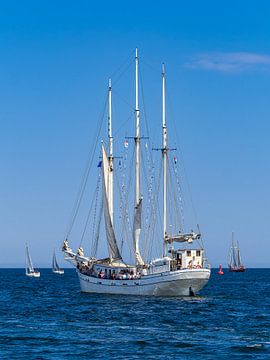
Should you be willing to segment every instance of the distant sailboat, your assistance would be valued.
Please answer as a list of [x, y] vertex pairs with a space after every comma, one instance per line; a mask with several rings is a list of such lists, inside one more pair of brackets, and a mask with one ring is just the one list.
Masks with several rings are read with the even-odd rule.
[[52, 264], [52, 269], [53, 273], [60, 274], [64, 274], [64, 270], [62, 268], [61, 270], [57, 262], [55, 252], [54, 250]]
[[28, 245], [26, 245], [26, 263], [25, 270], [26, 276], [33, 277], [40, 277], [40, 272], [34, 269], [32, 261], [29, 250]]
[[239, 243], [234, 241], [234, 233], [232, 233], [232, 243], [231, 247], [229, 251], [228, 266], [228, 270], [231, 272], [245, 272], [245, 267], [242, 263], [240, 252]]

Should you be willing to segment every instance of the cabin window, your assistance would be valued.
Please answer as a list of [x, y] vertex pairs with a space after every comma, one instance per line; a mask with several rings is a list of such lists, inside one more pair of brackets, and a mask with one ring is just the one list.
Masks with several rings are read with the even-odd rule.
[[190, 257], [191, 255], [191, 250], [187, 250], [187, 256]]
[[200, 250], [197, 250], [196, 252], [196, 256], [199, 257], [201, 256], [201, 254]]

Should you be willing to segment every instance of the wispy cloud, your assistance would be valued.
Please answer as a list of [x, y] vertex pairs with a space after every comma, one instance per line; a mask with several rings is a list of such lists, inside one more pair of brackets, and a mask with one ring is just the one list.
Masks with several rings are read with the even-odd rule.
[[204, 53], [198, 54], [190, 61], [184, 64], [186, 68], [193, 69], [200, 69], [212, 71], [229, 72], [238, 72], [250, 70], [270, 70], [270, 55], [261, 54], [244, 52], [232, 52], [224, 53], [221, 52], [217, 53]]

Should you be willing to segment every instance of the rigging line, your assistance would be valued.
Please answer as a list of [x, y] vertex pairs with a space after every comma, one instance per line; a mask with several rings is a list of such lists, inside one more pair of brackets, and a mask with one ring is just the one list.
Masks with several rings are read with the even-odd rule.
[[96, 212], [98, 196], [99, 193], [100, 183], [101, 176], [100, 171], [99, 174], [97, 181], [97, 184], [95, 190], [95, 196], [93, 196], [89, 211], [88, 213], [86, 222], [84, 228], [81, 238], [80, 245], [81, 246], [87, 229], [90, 217], [94, 203], [95, 203], [94, 214], [93, 219], [93, 223], [95, 223], [96, 217]]
[[[149, 244], [150, 226], [151, 228], [150, 222], [152, 217], [153, 209], [153, 184], [154, 186], [153, 180], [154, 176], [153, 175], [153, 168], [151, 165], [152, 163], [149, 154], [147, 142], [145, 148], [148, 167], [145, 163], [145, 158], [146, 157], [142, 156], [142, 174], [146, 180], [147, 194], [147, 198], [146, 213], [143, 230], [144, 230], [144, 240], [143, 253], [144, 257], [148, 257], [147, 253], [148, 253]], [[145, 205], [144, 208], [145, 210]]]
[[[158, 182], [156, 185], [156, 192], [154, 188], [154, 193], [152, 205], [151, 218], [153, 217], [155, 221], [154, 226], [152, 233], [153, 233], [153, 237], [149, 247], [148, 254], [152, 253], [154, 242], [155, 239], [159, 245], [159, 239], [158, 241], [159, 236], [155, 236], [156, 224], [158, 224], [160, 228], [159, 230], [161, 234], [162, 232], [162, 223], [160, 210], [159, 201], [160, 187], [161, 181], [162, 175], [161, 177], [162, 167], [162, 157], [160, 157], [159, 171], [158, 176]], [[150, 233], [151, 229], [149, 229]]]
[[[142, 164], [142, 177], [143, 175], [146, 179], [146, 185], [148, 192], [147, 190], [147, 195], [149, 198], [149, 190], [150, 184], [148, 184], [148, 180], [146, 168], [145, 164], [145, 160], [143, 156], [141, 156]], [[145, 236], [145, 233], [144, 236], [144, 249], [143, 247], [144, 251], [147, 245], [147, 240]], [[144, 223], [144, 229], [147, 224], [147, 222], [146, 224], [147, 218], [146, 221]], [[146, 209], [147, 211], [147, 208]], [[141, 227], [142, 229], [142, 226]]]
[[[178, 139], [180, 139], [180, 137], [177, 128], [175, 118], [175, 116], [172, 116], [174, 129], [175, 130], [176, 140], [177, 149], [179, 149], [180, 155], [182, 159], [182, 165], [184, 173], [187, 183], [187, 187], [189, 196], [191, 203], [193, 213], [195, 217], [195, 222], [198, 223], [198, 218], [192, 195], [190, 183], [188, 175], [186, 169], [183, 153], [180, 146], [179, 145]], [[169, 91], [167, 89], [167, 93], [168, 101], [170, 104], [170, 108], [172, 109], [171, 103], [171, 99]]]
[[180, 207], [181, 215], [181, 219], [183, 227], [184, 229], [184, 221], [185, 223], [184, 212], [183, 203], [185, 202], [182, 188], [180, 178], [178, 174], [178, 169], [177, 162], [174, 161], [174, 167], [173, 165], [174, 171], [174, 172], [176, 180], [178, 193]]
[[[91, 253], [90, 251], [91, 257], [96, 257], [98, 245], [98, 243], [100, 232], [100, 228], [102, 216], [103, 210], [103, 202], [101, 197], [100, 206], [98, 220], [96, 231], [95, 237], [94, 235], [93, 237], [91, 249]], [[94, 228], [93, 231], [94, 233]]]
[[172, 195], [172, 199], [174, 206], [174, 208], [176, 219], [175, 219], [178, 224], [179, 222], [180, 229], [182, 224], [181, 222], [181, 218], [179, 216], [180, 211], [179, 210], [177, 200], [175, 195], [173, 192], [177, 193], [176, 192], [174, 188], [175, 186], [175, 185], [172, 180], [171, 160], [168, 156], [167, 156], [168, 164], [169, 176], [169, 180], [171, 187], [170, 185]]
[[130, 234], [132, 234], [132, 230], [130, 226], [129, 211], [128, 204], [128, 200], [130, 192], [131, 186], [132, 175], [134, 159], [135, 155], [135, 147], [134, 145], [133, 149], [130, 166], [130, 169], [128, 183], [126, 189], [127, 187], [126, 196], [126, 205], [124, 209], [125, 217], [126, 215], [127, 222], [129, 226], [129, 230]]
[[114, 138], [115, 138], [123, 127], [129, 122], [130, 122], [130, 119], [134, 116], [134, 112], [132, 112], [132, 114], [127, 118], [128, 119], [124, 121], [114, 133]]
[[[130, 168], [129, 171], [128, 184], [129, 185], [125, 186], [123, 178], [123, 184], [120, 192], [123, 200], [122, 203], [126, 205], [122, 206], [122, 223], [123, 223], [121, 235], [120, 234], [121, 239], [125, 240], [125, 241], [131, 252], [132, 248], [128, 240], [130, 237], [132, 240], [132, 231], [130, 223], [128, 207], [128, 199], [129, 193], [131, 186], [130, 187], [132, 177], [131, 172], [132, 174], [133, 167], [132, 165], [134, 161], [135, 150], [135, 146], [133, 149]], [[124, 200], [123, 197], [127, 197]], [[126, 159], [126, 156], [123, 158]]]
[[[146, 111], [145, 100], [143, 83], [142, 76], [140, 69], [139, 67], [139, 75], [141, 86], [142, 101], [143, 107], [143, 111], [145, 122], [146, 127], [147, 137], [150, 138], [150, 133], [149, 128], [148, 117]], [[153, 163], [152, 154], [151, 152], [150, 154], [150, 158], [152, 163]]]
[[[154, 200], [154, 196], [152, 196], [150, 200], [150, 204], [151, 204], [149, 221], [146, 238], [149, 239], [148, 242], [148, 259], [150, 258], [150, 254], [152, 254], [152, 249], [154, 236], [156, 229], [157, 218], [155, 208]], [[156, 237], [157, 239], [157, 236]]]
[[95, 137], [94, 150], [91, 156], [91, 152], [89, 152], [86, 168], [81, 183], [73, 208], [71, 218], [70, 225], [67, 231], [66, 230], [66, 234], [65, 238], [68, 238], [72, 230], [82, 199], [85, 190], [89, 175], [93, 162], [101, 130], [107, 106], [108, 96], [108, 94], [107, 94], [102, 114], [99, 123], [98, 121], [97, 132], [97, 136]]
[[[122, 197], [122, 193], [120, 184], [118, 174], [115, 174], [116, 176], [115, 175], [117, 188], [118, 189], [120, 198], [120, 202], [123, 202]], [[127, 244], [130, 250], [130, 245], [128, 242]]]
[[[114, 80], [114, 83], [119, 81], [119, 80], [122, 76], [125, 71], [128, 69], [124, 70], [126, 66], [127, 68], [133, 64], [133, 55], [134, 51], [132, 49], [132, 53], [131, 51], [125, 61], [123, 61], [121, 65], [117, 67], [115, 71], [112, 73], [111, 78], [114, 78], [119, 71], [121, 73], [118, 75], [118, 79], [116, 78], [117, 80]], [[121, 72], [120, 71], [123, 67], [123, 71]]]
[[134, 111], [134, 105], [133, 105], [122, 96], [121, 93], [120, 93], [116, 90], [114, 88], [114, 95], [115, 95], [126, 105], [130, 108], [133, 109], [133, 113]]
[[[132, 232], [130, 224], [129, 216], [128, 212], [124, 206], [124, 201], [122, 204], [122, 216], [123, 230], [121, 235], [122, 237], [122, 243], [124, 246], [124, 239], [127, 244], [129, 244], [128, 241], [129, 238], [132, 239]], [[127, 197], [126, 187], [125, 183], [126, 175], [127, 164], [126, 166], [128, 150], [129, 149], [125, 148], [124, 165], [124, 169], [122, 179], [122, 184], [123, 192], [122, 192], [124, 200], [126, 200], [125, 204], [127, 205], [128, 204]], [[133, 149], [132, 157], [132, 161], [129, 163], [132, 164], [134, 160], [135, 149]], [[132, 167], [131, 165], [129, 170], [130, 170], [129, 179], [131, 182], [131, 177]], [[129, 252], [130, 256], [130, 260], [131, 258], [132, 248], [131, 250], [131, 247]]]

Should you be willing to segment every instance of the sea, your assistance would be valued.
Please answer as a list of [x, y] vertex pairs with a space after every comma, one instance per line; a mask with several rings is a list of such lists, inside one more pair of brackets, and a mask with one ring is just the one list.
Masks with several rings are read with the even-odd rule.
[[0, 359], [57, 359], [207, 359], [270, 359], [270, 269], [249, 269], [244, 273], [229, 273], [225, 268], [224, 275], [217, 275], [217, 269], [213, 269], [209, 283], [197, 296], [181, 298], [120, 296], [89, 294], [81, 293], [75, 269], [66, 269], [64, 275], [56, 275], [49, 269], [41, 269], [41, 278], [29, 278], [25, 276], [24, 269], [0, 269]]

